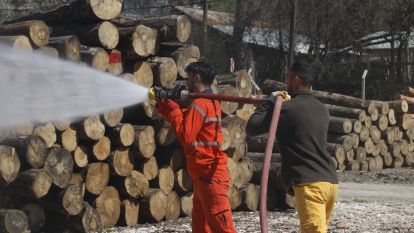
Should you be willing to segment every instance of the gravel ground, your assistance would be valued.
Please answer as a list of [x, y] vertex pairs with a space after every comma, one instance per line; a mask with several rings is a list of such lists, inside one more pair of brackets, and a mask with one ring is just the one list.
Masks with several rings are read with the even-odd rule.
[[[388, 169], [380, 172], [357, 172], [357, 173], [346, 171], [338, 173], [340, 181], [340, 191], [329, 232], [393, 232], [395, 233], [406, 232], [414, 233], [414, 169]], [[191, 232], [191, 218], [182, 218], [177, 220], [155, 224], [146, 224], [135, 227], [123, 228], [114, 228], [106, 230], [107, 233], [127, 233], [184, 232]], [[273, 211], [268, 213], [270, 232], [299, 232], [299, 223], [294, 210], [288, 211]], [[258, 212], [235, 212], [233, 216], [234, 223], [239, 233], [256, 232], [260, 232]]]

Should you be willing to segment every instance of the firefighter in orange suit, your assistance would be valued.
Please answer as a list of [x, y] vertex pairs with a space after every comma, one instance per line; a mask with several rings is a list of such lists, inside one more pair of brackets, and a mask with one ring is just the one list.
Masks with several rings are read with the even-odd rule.
[[[166, 121], [170, 122], [173, 129], [184, 150], [187, 170], [193, 182], [193, 187], [194, 195], [193, 200], [192, 223], [192, 231], [195, 233], [232, 233], [236, 231], [233, 225], [232, 216], [229, 200], [227, 194], [229, 190], [230, 178], [229, 171], [227, 167], [227, 156], [221, 149], [223, 138], [221, 126], [221, 107], [219, 102], [211, 100], [199, 98], [192, 101], [188, 108], [182, 110], [176, 102], [169, 100], [159, 100], [157, 104], [157, 109], [163, 116]], [[214, 78], [214, 72], [210, 66], [203, 62], [196, 62], [190, 64], [186, 69], [188, 76], [187, 84], [190, 92], [194, 92], [211, 93], [210, 86]]]

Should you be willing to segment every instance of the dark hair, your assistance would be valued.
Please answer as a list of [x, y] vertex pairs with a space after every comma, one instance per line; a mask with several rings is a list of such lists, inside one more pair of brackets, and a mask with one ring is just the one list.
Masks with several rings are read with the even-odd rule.
[[291, 65], [290, 70], [293, 72], [301, 79], [304, 85], [312, 86], [314, 79], [313, 71], [311, 65], [306, 61], [296, 61]]
[[207, 85], [211, 85], [213, 82], [215, 75], [215, 73], [213, 69], [209, 64], [202, 61], [198, 61], [200, 62], [194, 62], [188, 65], [185, 71], [188, 73], [199, 74], [201, 78], [203, 83]]

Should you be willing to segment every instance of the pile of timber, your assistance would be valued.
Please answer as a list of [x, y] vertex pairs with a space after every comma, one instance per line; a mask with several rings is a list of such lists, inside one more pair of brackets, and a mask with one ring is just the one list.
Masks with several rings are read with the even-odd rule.
[[[66, 228], [84, 232], [93, 232], [117, 225], [131, 226], [141, 223], [175, 219], [181, 216], [192, 216], [192, 183], [186, 170], [184, 154], [169, 124], [165, 122], [155, 110], [155, 102], [147, 101], [141, 104], [123, 109], [116, 109], [98, 116], [91, 116], [77, 122], [62, 120], [42, 124], [26, 123], [7, 131], [0, 132], [0, 186], [2, 200], [0, 204], [0, 232], [36, 232], [45, 228], [55, 232], [59, 229]], [[0, 26], [0, 42], [31, 52], [35, 51], [50, 56], [80, 63], [146, 87], [157, 85], [170, 88], [186, 79], [185, 67], [201, 58], [198, 46], [186, 44], [191, 32], [191, 25], [187, 16], [177, 15], [143, 19], [138, 16], [120, 15], [122, 1], [98, 0], [94, 3], [86, 0], [76, 0], [46, 12], [38, 12], [8, 20]], [[246, 105], [222, 102], [224, 140], [222, 148], [229, 155], [228, 164], [232, 179], [229, 194], [232, 209], [257, 211], [259, 201], [259, 181], [257, 177], [258, 170], [247, 156], [247, 147], [245, 129], [248, 118], [255, 108], [251, 105]], [[231, 74], [218, 75], [212, 87], [214, 92], [240, 96], [250, 96], [252, 91], [250, 77], [244, 69]], [[274, 198], [279, 191], [272, 189], [270, 208], [278, 203]]]
[[[401, 96], [400, 100], [387, 101], [364, 100], [354, 97], [334, 93], [312, 90], [313, 95], [325, 104], [330, 114], [330, 120], [327, 139], [328, 143], [328, 151], [331, 153], [333, 162], [338, 170], [342, 170], [346, 169], [354, 171], [378, 171], [384, 168], [400, 168], [404, 166], [412, 167], [414, 162], [414, 114], [414, 101], [408, 101], [410, 97]], [[263, 89], [264, 93], [268, 93], [278, 90], [286, 89], [285, 84], [270, 80], [266, 80], [263, 84]], [[257, 144], [266, 142], [267, 136], [261, 136], [248, 139], [249, 145], [254, 144], [260, 148]]]

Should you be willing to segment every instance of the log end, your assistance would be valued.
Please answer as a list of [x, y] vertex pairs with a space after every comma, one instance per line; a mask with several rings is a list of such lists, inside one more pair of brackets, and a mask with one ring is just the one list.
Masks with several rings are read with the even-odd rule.
[[98, 30], [98, 35], [99, 39], [102, 44], [102, 46], [106, 48], [107, 49], [113, 49], [118, 45], [119, 41], [119, 35], [118, 30], [115, 25], [107, 21], [101, 23]]

